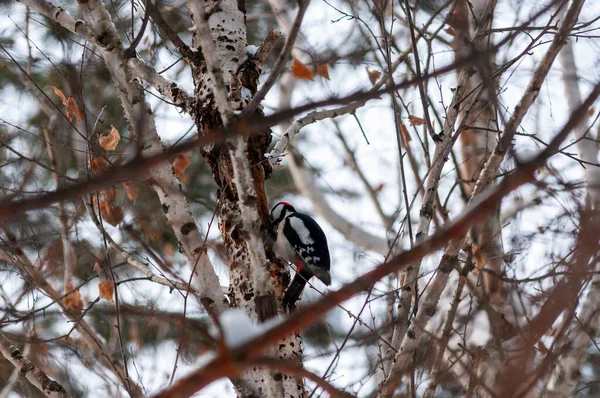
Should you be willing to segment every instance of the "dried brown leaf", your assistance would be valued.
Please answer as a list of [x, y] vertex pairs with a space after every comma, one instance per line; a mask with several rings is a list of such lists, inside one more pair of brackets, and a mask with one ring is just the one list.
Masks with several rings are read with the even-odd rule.
[[135, 203], [137, 199], [139, 192], [139, 188], [133, 183], [129, 181], [127, 181], [123, 183], [124, 188], [129, 199]]
[[447, 29], [444, 29], [444, 33], [445, 32], [454, 37], [456, 34], [456, 33], [452, 27], [448, 27]]
[[402, 122], [400, 125], [400, 129], [403, 142], [404, 145], [407, 145], [412, 139], [407, 128], [406, 127]]
[[68, 117], [71, 122], [75, 116], [76, 120], [77, 118], [76, 122], [82, 122], [84, 118], [83, 112], [82, 110], [77, 104], [74, 98], [72, 97], [68, 97], [66, 105], [65, 103], [67, 117]]
[[419, 126], [424, 124], [425, 122], [426, 121], [422, 118], [417, 117], [413, 115], [410, 115], [408, 116], [411, 126]]
[[93, 172], [97, 174], [100, 174], [108, 170], [109, 166], [109, 165], [106, 159], [101, 157], [100, 157], [93, 159], [93, 160], [91, 164]]
[[366, 69], [369, 79], [373, 86], [374, 86], [381, 75], [381, 72], [379, 71], [371, 71], [367, 66]]
[[48, 86], [53, 89], [56, 95], [60, 97], [62, 104], [66, 106], [67, 104], [67, 99], [66, 97], [61, 90], [54, 86]]
[[294, 59], [294, 62], [290, 70], [291, 71], [293, 76], [297, 79], [303, 79], [307, 80], [314, 81], [313, 74], [313, 72], [307, 67], [302, 63], [296, 59]]
[[114, 187], [110, 187], [101, 191], [101, 195], [102, 195], [104, 200], [109, 202], [113, 202], [113, 201], [116, 197], [118, 193], [116, 189]]
[[112, 151], [116, 149], [121, 137], [118, 131], [115, 127], [111, 125], [111, 128], [108, 133], [104, 134], [99, 137], [99, 144], [103, 149]]
[[[68, 310], [77, 311], [82, 311], [84, 304], [80, 294], [79, 290], [75, 290], [69, 294], [63, 299], [63, 303], [64, 307]], [[71, 282], [68, 282], [65, 287], [65, 293], [73, 290], [73, 286]]]
[[320, 76], [328, 80], [330, 80], [329, 74], [328, 69], [329, 71], [329, 64], [324, 64], [320, 66], [319, 66], [316, 72], [316, 75]]
[[98, 262], [96, 262], [93, 268], [93, 269], [99, 277], [101, 274], [101, 268]]
[[176, 176], [181, 179], [185, 174], [186, 169], [190, 166], [191, 162], [190, 158], [191, 154], [187, 153], [185, 154], [178, 154], [175, 159], [172, 165]]
[[114, 290], [114, 283], [110, 280], [107, 279], [100, 282], [98, 286], [99, 294], [100, 299], [105, 299], [109, 301], [115, 301], [113, 300]]
[[99, 206], [103, 220], [113, 226], [117, 225], [123, 220], [124, 214], [122, 208], [118, 206], [114, 206], [111, 202], [104, 200], [99, 201]]

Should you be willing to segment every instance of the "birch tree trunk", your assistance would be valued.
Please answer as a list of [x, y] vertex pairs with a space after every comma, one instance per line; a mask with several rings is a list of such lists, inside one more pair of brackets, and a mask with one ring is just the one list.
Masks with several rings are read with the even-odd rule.
[[[493, 33], [487, 33], [476, 37], [475, 33], [480, 26], [487, 31], [492, 25], [496, 0], [478, 0], [472, 1], [458, 0], [450, 18], [450, 24], [456, 32], [456, 37], [452, 43], [457, 59], [473, 56], [474, 52], [481, 54], [475, 63], [457, 71], [473, 68], [476, 72], [468, 83], [468, 93], [479, 86], [484, 89], [480, 100], [475, 103], [460, 135], [462, 153], [461, 176], [463, 180], [463, 188], [469, 198], [472, 195], [477, 181], [485, 163], [494, 149], [500, 130], [497, 118], [498, 102], [497, 77], [494, 65], [495, 61], [494, 52], [491, 48], [493, 44]], [[486, 223], [473, 230], [473, 249], [477, 268], [482, 271], [481, 278], [484, 283], [485, 293], [492, 302], [500, 303], [504, 294], [502, 283], [498, 278], [502, 271], [502, 254], [501, 227], [499, 217], [500, 208], [498, 208], [495, 215]]]
[[[220, 231], [229, 257], [230, 288], [228, 294], [231, 306], [244, 309], [252, 319], [262, 321], [278, 313], [282, 314], [281, 297], [289, 282], [289, 272], [273, 255], [269, 247], [252, 247], [258, 245], [263, 246], [263, 237], [268, 237], [270, 222], [270, 210], [265, 191], [265, 180], [271, 176], [272, 168], [265, 155], [271, 142], [271, 130], [267, 129], [258, 134], [230, 143], [203, 148], [201, 152], [211, 169], [214, 179], [218, 186], [217, 197], [219, 201], [217, 213]], [[234, 84], [241, 83], [241, 99], [245, 104], [256, 93], [261, 70], [259, 61], [245, 55], [246, 43], [245, 9], [242, 4], [232, 0], [226, 0], [219, 3], [218, 10], [211, 10], [207, 23], [214, 41], [218, 64], [216, 68], [220, 69], [228, 94], [228, 101], [232, 100]], [[215, 66], [202, 61], [192, 67], [195, 86], [195, 108], [192, 116], [200, 133], [223, 127], [223, 119], [219, 109], [219, 100], [215, 98], [215, 77], [208, 71]], [[277, 372], [265, 375], [265, 370], [257, 368], [249, 374], [255, 391], [268, 391], [271, 396], [301, 397], [304, 393], [302, 381]], [[280, 358], [294, 361], [301, 366], [302, 362], [302, 348], [300, 336], [296, 334], [280, 342], [276, 353]], [[254, 208], [258, 217], [256, 231], [249, 231], [243, 220], [248, 219], [241, 210], [242, 205]], [[261, 279], [256, 277], [255, 272], [265, 272], [268, 279], [272, 275], [273, 291], [269, 297], [256, 283]], [[269, 262], [258, 265], [267, 269], [253, 269], [250, 249], [261, 251], [269, 256]], [[197, 26], [193, 45], [204, 52], [205, 60], [210, 50], [202, 40]], [[251, 181], [244, 181], [245, 176], [236, 172], [236, 162], [242, 162], [249, 165]], [[205, 7], [204, 1], [198, 1], [195, 7]], [[195, 21], [204, 21], [195, 15]], [[256, 232], [262, 235], [255, 239]], [[258, 115], [262, 114], [261, 110], [256, 110]]]

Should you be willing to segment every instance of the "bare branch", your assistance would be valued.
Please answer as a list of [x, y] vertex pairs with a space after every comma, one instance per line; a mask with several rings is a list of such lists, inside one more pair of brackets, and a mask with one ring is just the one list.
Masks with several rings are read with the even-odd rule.
[[62, 386], [55, 381], [50, 379], [46, 374], [25, 357], [22, 353], [4, 334], [0, 332], [0, 350], [5, 358], [9, 361], [19, 370], [19, 374], [23, 376], [34, 386], [44, 394], [47, 398], [67, 398], [68, 394]]

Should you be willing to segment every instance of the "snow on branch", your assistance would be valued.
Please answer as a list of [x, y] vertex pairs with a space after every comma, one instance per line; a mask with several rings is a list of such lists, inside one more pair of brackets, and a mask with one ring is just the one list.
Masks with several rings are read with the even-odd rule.
[[264, 333], [281, 322], [281, 318], [272, 318], [262, 323], [258, 323], [249, 317], [243, 309], [234, 308], [225, 312], [219, 316], [218, 321], [221, 330], [223, 334], [222, 337], [225, 344], [229, 349], [234, 349], [239, 347], [251, 340]]

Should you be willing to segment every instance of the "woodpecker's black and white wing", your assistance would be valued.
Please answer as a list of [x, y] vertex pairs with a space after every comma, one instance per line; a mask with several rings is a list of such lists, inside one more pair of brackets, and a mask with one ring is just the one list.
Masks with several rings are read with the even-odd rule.
[[295, 213], [285, 218], [283, 231], [287, 239], [297, 254], [315, 275], [322, 281], [329, 286], [331, 282], [330, 269], [330, 259], [326, 236], [316, 221], [309, 216], [299, 213]]

